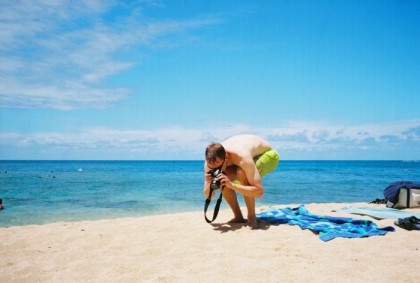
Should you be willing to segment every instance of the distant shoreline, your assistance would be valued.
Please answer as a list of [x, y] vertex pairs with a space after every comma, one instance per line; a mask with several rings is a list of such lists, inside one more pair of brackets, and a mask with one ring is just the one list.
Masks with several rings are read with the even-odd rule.
[[[161, 159], [142, 159], [138, 160], [122, 159], [110, 159], [112, 160], [104, 159], [90, 159], [92, 160], [78, 159], [0, 159], [0, 162], [35, 162], [53, 162], [57, 161], [70, 162], [128, 162], [190, 162], [204, 162], [204, 160], [196, 159], [188, 159], [184, 160], [180, 159]], [[366, 159], [281, 159], [281, 161], [286, 162], [359, 162], [357, 161], [364, 162], [420, 162], [420, 160], [400, 159]]]

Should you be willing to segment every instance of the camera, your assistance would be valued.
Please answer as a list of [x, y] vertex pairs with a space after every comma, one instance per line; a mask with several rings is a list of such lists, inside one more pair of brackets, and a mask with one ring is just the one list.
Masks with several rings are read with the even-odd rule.
[[222, 172], [221, 168], [217, 168], [217, 169], [212, 170], [209, 172], [212, 176], [212, 181], [210, 185], [210, 188], [214, 190], [215, 190], [219, 189], [221, 184], [219, 180], [217, 180], [217, 176]]

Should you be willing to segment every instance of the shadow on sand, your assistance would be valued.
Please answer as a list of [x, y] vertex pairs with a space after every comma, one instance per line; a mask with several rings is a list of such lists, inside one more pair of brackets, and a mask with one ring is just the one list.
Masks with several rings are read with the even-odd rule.
[[[211, 225], [213, 226], [214, 230], [223, 233], [231, 232], [245, 228], [252, 230], [248, 226], [247, 223], [218, 223], [216, 224], [212, 223]], [[276, 226], [280, 225], [258, 220], [258, 228], [253, 230], [268, 230], [270, 226]]]

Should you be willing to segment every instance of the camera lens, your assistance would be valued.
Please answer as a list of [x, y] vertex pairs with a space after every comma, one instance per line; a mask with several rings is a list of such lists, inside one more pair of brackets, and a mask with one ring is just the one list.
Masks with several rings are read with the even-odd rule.
[[214, 190], [218, 190], [219, 189], [219, 185], [221, 185], [217, 183], [219, 183], [217, 180], [216, 182], [212, 182], [212, 185], [211, 183], [210, 188]]
[[222, 173], [220, 168], [216, 168], [218, 169], [212, 170], [211, 174], [213, 178], [212, 181], [211, 185], [210, 186], [211, 189], [215, 190], [219, 189], [220, 185], [220, 181], [218, 180], [217, 179], [218, 174]]

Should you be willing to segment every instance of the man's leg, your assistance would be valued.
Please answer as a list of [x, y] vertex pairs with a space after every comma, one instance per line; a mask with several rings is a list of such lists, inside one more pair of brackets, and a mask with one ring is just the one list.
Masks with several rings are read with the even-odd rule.
[[[260, 156], [254, 158], [255, 163], [258, 170], [260, 174], [261, 178], [265, 175], [275, 170], [279, 162], [280, 157], [277, 151], [273, 149], [270, 149]], [[248, 212], [248, 223], [250, 227], [254, 229], [258, 228], [258, 223], [256, 218], [255, 209], [255, 198], [249, 197], [244, 196], [244, 197]], [[238, 170], [237, 174], [239, 179], [240, 179], [242, 184], [249, 184], [246, 178], [245, 174], [242, 170]]]
[[[234, 190], [225, 188], [224, 190], [223, 188], [222, 194], [224, 198], [230, 207], [234, 215], [233, 219], [228, 222], [230, 223], [244, 223], [246, 222], [244, 218], [243, 217], [237, 198], [237, 194]], [[227, 175], [230, 180], [235, 180], [237, 177], [237, 168], [226, 168], [225, 174]]]
[[257, 229], [258, 227], [258, 223], [256, 218], [255, 209], [255, 198], [251, 197], [244, 196], [244, 198], [247, 208], [248, 213], [247, 218], [248, 225], [253, 229]]
[[228, 222], [230, 223], [244, 223], [246, 222], [244, 218], [243, 217], [237, 198], [236, 192], [230, 189], [224, 189], [222, 194], [224, 198], [230, 207], [234, 215], [233, 219]]
[[[249, 226], [253, 229], [259, 228], [258, 227], [258, 223], [256, 218], [255, 209], [255, 198], [253, 197], [244, 196], [244, 198], [247, 209], [248, 214], [247, 215], [247, 222]], [[249, 185], [245, 172], [241, 169], [237, 169], [237, 176], [242, 185]]]

